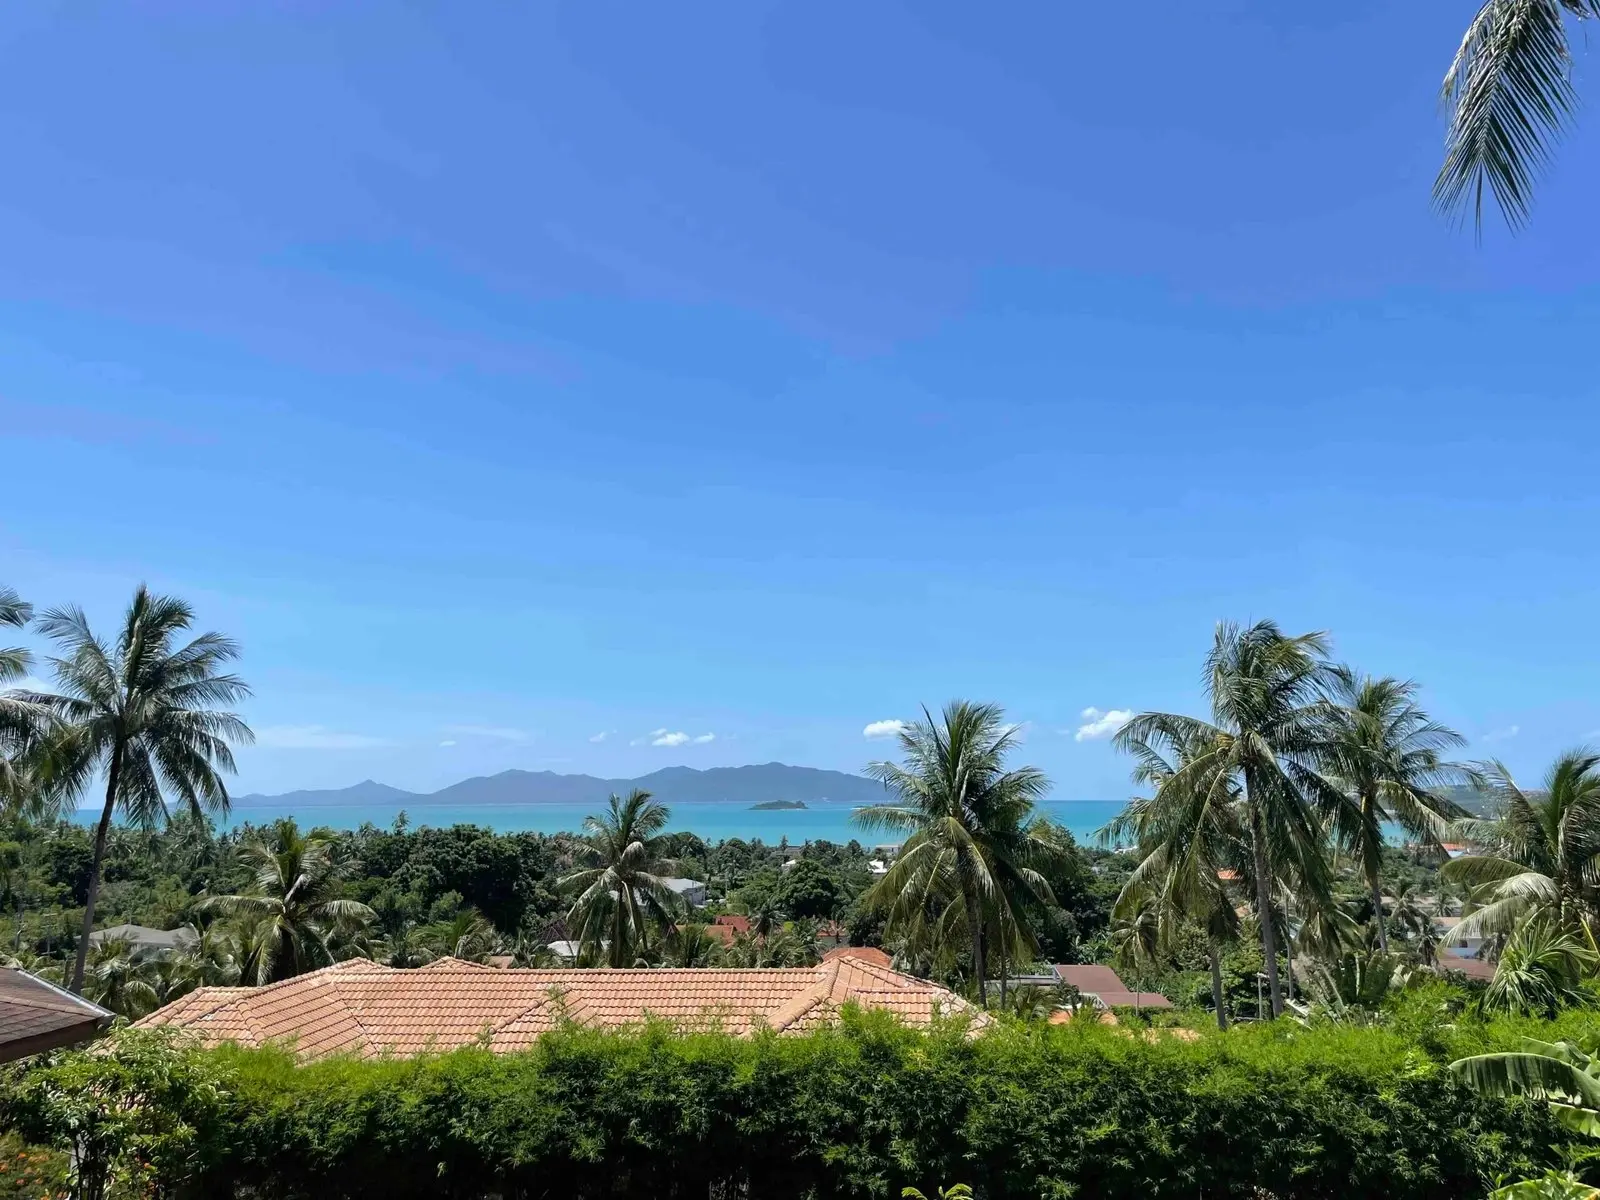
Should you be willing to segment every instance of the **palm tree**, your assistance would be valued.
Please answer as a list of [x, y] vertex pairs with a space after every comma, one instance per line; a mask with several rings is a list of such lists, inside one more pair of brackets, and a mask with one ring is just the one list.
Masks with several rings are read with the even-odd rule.
[[283, 980], [336, 961], [329, 940], [341, 932], [362, 927], [375, 918], [369, 906], [341, 896], [342, 884], [355, 873], [356, 864], [343, 854], [334, 838], [319, 832], [304, 835], [292, 819], [280, 819], [270, 829], [248, 838], [240, 848], [240, 862], [254, 875], [244, 894], [208, 897], [200, 907], [235, 919], [240, 945], [239, 958], [242, 982], [251, 986]]
[[560, 888], [577, 894], [566, 919], [579, 930], [580, 949], [603, 954], [612, 968], [630, 965], [649, 940], [650, 933], [668, 928], [681, 901], [665, 882], [672, 863], [664, 857], [662, 832], [669, 818], [669, 809], [651, 799], [649, 792], [636, 789], [624, 800], [612, 794], [607, 812], [587, 817], [583, 825], [590, 842], [585, 851], [586, 866], [562, 878]]
[[[26, 796], [30, 765], [25, 756], [33, 746], [48, 716], [38, 705], [10, 691], [0, 691], [0, 804], [16, 804]], [[33, 609], [10, 588], [0, 587], [0, 628], [24, 628], [32, 621]], [[25, 677], [33, 659], [27, 649], [0, 647], [0, 689]]]
[[[21, 599], [17, 592], [12, 588], [0, 586], [0, 627], [23, 628], [31, 621], [33, 613], [32, 607]], [[31, 656], [25, 648], [0, 648], [0, 682], [7, 682], [25, 675], [31, 663]]]
[[759, 939], [766, 939], [782, 928], [786, 919], [786, 915], [774, 895], [769, 893], [761, 896], [755, 904], [748, 909], [752, 934]]
[[477, 909], [471, 906], [463, 906], [450, 919], [433, 924], [423, 931], [425, 942], [431, 953], [439, 957], [450, 957], [473, 962], [483, 962], [495, 949], [495, 930]]
[[721, 956], [722, 946], [706, 932], [706, 927], [698, 924], [676, 926], [664, 941], [664, 965], [682, 968], [710, 967], [716, 964]]
[[1464, 917], [1457, 929], [1459, 936], [1506, 936], [1527, 918], [1538, 915], [1552, 919], [1559, 927], [1578, 933], [1595, 949], [1593, 924], [1600, 911], [1600, 888], [1596, 887], [1595, 866], [1600, 850], [1600, 754], [1583, 748], [1560, 755], [1545, 778], [1543, 796], [1524, 794], [1501, 762], [1488, 763], [1484, 770], [1499, 799], [1499, 816], [1494, 819], [1464, 819], [1453, 825], [1458, 837], [1483, 851], [1448, 861], [1441, 869], [1442, 878], [1468, 885], [1482, 907]]
[[1327, 757], [1327, 706], [1322, 693], [1329, 680], [1325, 637], [1317, 632], [1288, 638], [1270, 621], [1247, 627], [1220, 623], [1205, 664], [1205, 685], [1212, 711], [1212, 721], [1152, 711], [1135, 717], [1117, 734], [1116, 745], [1135, 753], [1148, 746], [1172, 754], [1176, 768], [1157, 788], [1164, 809], [1185, 814], [1220, 802], [1231, 789], [1237, 789], [1274, 1018], [1282, 1013], [1283, 999], [1277, 964], [1278, 940], [1271, 899], [1277, 882], [1312, 905], [1328, 895], [1331, 877], [1322, 823], [1349, 824], [1353, 805], [1319, 770]]
[[222, 775], [235, 769], [230, 743], [250, 743], [251, 731], [237, 715], [222, 708], [250, 694], [243, 681], [220, 669], [239, 655], [236, 643], [216, 633], [205, 633], [180, 646], [176, 639], [193, 625], [193, 612], [182, 600], [152, 595], [142, 584], [136, 592], [113, 647], [95, 637], [81, 609], [51, 609], [40, 618], [39, 628], [58, 643], [62, 655], [51, 659], [60, 692], [23, 697], [47, 710], [60, 725], [48, 748], [50, 787], [38, 800], [60, 814], [69, 810], [92, 779], [103, 773], [107, 789], [96, 834], [84, 919], [71, 984], [72, 991], [81, 990], [110, 825], [114, 813], [148, 829], [169, 815], [163, 793], [169, 791], [190, 814], [226, 813], [229, 799]]
[[1442, 101], [1452, 107], [1444, 162], [1432, 188], [1437, 208], [1458, 217], [1471, 205], [1475, 226], [1481, 231], [1485, 184], [1490, 189], [1507, 223], [1514, 227], [1527, 220], [1535, 177], [1548, 160], [1553, 143], [1565, 129], [1577, 102], [1570, 69], [1569, 23], [1600, 16], [1600, 0], [1486, 0], [1467, 29], [1442, 84]]
[[904, 765], [878, 761], [866, 769], [896, 797], [897, 803], [857, 809], [855, 820], [867, 829], [893, 831], [907, 836], [892, 867], [868, 892], [868, 902], [887, 907], [891, 936], [923, 921], [931, 900], [943, 895], [949, 899], [948, 928], [963, 930], [969, 942], [980, 1002], [987, 1007], [987, 972], [992, 931], [997, 921], [1011, 920], [1025, 897], [1053, 903], [1052, 891], [1036, 867], [1056, 855], [1056, 844], [1043, 824], [1033, 820], [1034, 802], [1048, 791], [1047, 777], [1031, 766], [1007, 770], [1004, 762], [1016, 743], [1016, 727], [1006, 723], [1000, 706], [952, 701], [936, 722], [924, 708], [923, 719], [904, 728], [899, 735]]
[[1330, 769], [1359, 806], [1342, 837], [1346, 850], [1357, 860], [1370, 890], [1381, 951], [1389, 951], [1380, 879], [1385, 823], [1394, 822], [1425, 849], [1441, 854], [1440, 843], [1450, 821], [1466, 816], [1465, 810], [1435, 790], [1447, 784], [1477, 782], [1473, 772], [1445, 761], [1441, 753], [1466, 744], [1460, 734], [1432, 720], [1416, 702], [1415, 683], [1359, 675], [1344, 665], [1330, 671], [1334, 708], [1330, 714]]
[[1576, 931], [1560, 926], [1556, 921], [1537, 915], [1523, 921], [1506, 940], [1494, 976], [1480, 1000], [1483, 1010], [1555, 1017], [1561, 1007], [1586, 1004], [1590, 1000], [1579, 985], [1584, 977], [1592, 973], [1600, 957]]
[[1225, 761], [1206, 739], [1159, 746], [1129, 735], [1120, 746], [1135, 755], [1134, 781], [1156, 788], [1152, 797], [1134, 799], [1099, 835], [1103, 844], [1122, 844], [1130, 840], [1141, 848], [1141, 858], [1112, 911], [1126, 920], [1151, 905], [1159, 915], [1163, 941], [1170, 941], [1173, 923], [1186, 917], [1206, 931], [1214, 1006], [1219, 1028], [1228, 1027], [1221, 969], [1221, 950], [1239, 938], [1239, 920], [1226, 883], [1248, 869], [1245, 839], [1240, 824], [1239, 788], [1226, 776], [1200, 787], [1164, 787], [1178, 772], [1205, 756], [1215, 765]]
[[107, 938], [96, 943], [88, 957], [87, 983], [82, 993], [86, 998], [119, 1015], [131, 1018], [142, 1016], [160, 1006], [160, 997], [152, 982], [150, 961], [137, 955], [128, 940]]

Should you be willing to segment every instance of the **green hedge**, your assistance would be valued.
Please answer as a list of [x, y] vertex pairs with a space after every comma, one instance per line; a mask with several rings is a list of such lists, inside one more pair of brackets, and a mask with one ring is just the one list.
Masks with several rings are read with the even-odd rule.
[[876, 1017], [857, 1015], [836, 1029], [798, 1038], [678, 1036], [660, 1028], [624, 1035], [575, 1030], [545, 1037], [532, 1052], [504, 1057], [473, 1050], [409, 1061], [328, 1061], [300, 1066], [273, 1052], [217, 1051], [230, 1077], [228, 1111], [202, 1149], [201, 1192], [274, 1198], [547, 1197], [898, 1197], [902, 1185], [966, 1181], [987, 1197], [1461, 1197], [1482, 1195], [1494, 1175], [1549, 1165], [1561, 1134], [1535, 1104], [1483, 1100], [1461, 1089], [1442, 1067], [1452, 1049], [1383, 1029], [1262, 1027], [1186, 1042], [1168, 1036], [1152, 1041], [1099, 1026], [1009, 1027], [973, 1040], [954, 1030], [923, 1036]]

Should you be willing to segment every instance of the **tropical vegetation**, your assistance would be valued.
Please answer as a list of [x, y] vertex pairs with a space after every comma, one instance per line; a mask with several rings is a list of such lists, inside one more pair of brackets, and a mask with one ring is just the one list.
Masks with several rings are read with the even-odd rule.
[[[978, 1098], [1008, 1071], [978, 1048], [1016, 1037], [1007, 1053], [1096, 1089], [1125, 1069], [1179, 1071], [1185, 1088], [1212, 1088], [1238, 1064], [1189, 1045], [1249, 1047], [1270, 1058], [1300, 1038], [1395, 1038], [1427, 1061], [1431, 1105], [1481, 1095], [1481, 1130], [1499, 1149], [1469, 1153], [1464, 1176], [1521, 1189], [1579, 1187], [1587, 1158], [1553, 1147], [1541, 1113], [1572, 1137], [1593, 1133], [1595, 1007], [1600, 995], [1600, 754], [1580, 748], [1559, 757], [1538, 789], [1522, 789], [1503, 765], [1453, 762], [1463, 739], [1428, 714], [1416, 683], [1362, 673], [1335, 660], [1326, 634], [1287, 634], [1270, 622], [1219, 625], [1203, 664], [1204, 715], [1140, 712], [1115, 735], [1138, 792], [1090, 849], [1039, 815], [1049, 781], [1021, 758], [1023, 733], [996, 705], [957, 700], [902, 727], [897, 759], [868, 765], [886, 799], [857, 813], [862, 830], [889, 836], [898, 846], [708, 842], [671, 830], [671, 812], [645, 792], [613, 797], [576, 835], [500, 834], [472, 827], [303, 829], [293, 820], [227, 826], [226, 774], [249, 731], [230, 707], [245, 695], [232, 642], [214, 633], [191, 637], [188, 606], [139, 590], [114, 640], [103, 644], [75, 608], [35, 614], [12, 593], [0, 594], [0, 622], [49, 637], [56, 688], [0, 692], [0, 944], [7, 960], [55, 978], [127, 1017], [139, 1017], [199, 986], [267, 984], [355, 956], [412, 968], [444, 956], [525, 966], [796, 966], [843, 942], [883, 947], [898, 968], [938, 979], [1000, 1015], [999, 1033], [948, 1042], [947, 1102], [936, 1152], [914, 1173], [903, 1150], [856, 1175], [819, 1164], [809, 1178], [840, 1193], [936, 1185], [977, 1160], [939, 1158], [950, 1145], [984, 1146], [1005, 1123]], [[128, 1171], [196, 1172], [198, 1160], [160, 1157], [202, 1127], [153, 1116], [147, 1145], [130, 1117], [124, 1149], [62, 1141], [47, 1128], [85, 1118], [73, 1088], [115, 1093], [120, 1050], [18, 1093], [14, 1122], [66, 1151], [83, 1195]], [[560, 1056], [615, 1055], [622, 1075], [667, 1033], [552, 1038], [521, 1068], [449, 1059], [492, 1091], [502, 1071], [531, 1071], [530, 1088], [576, 1086]], [[1131, 1042], [1070, 987], [1049, 984], [1051, 963], [1112, 963], [1142, 998], [1116, 1020], [1148, 1029]], [[193, 1079], [248, 1094], [267, 1075], [291, 1095], [276, 1058], [220, 1056]], [[1035, 1159], [1001, 1160], [973, 1177], [979, 1194], [1064, 1186]], [[846, 1031], [802, 1041], [823, 1058], [912, 1037], [851, 1018]], [[222, 1149], [203, 1170], [252, 1170], [287, 1194], [317, 1186], [312, 1177]], [[523, 1169], [458, 1149], [467, 1193]], [[161, 951], [97, 930], [117, 920], [181, 931]], [[1186, 1179], [1211, 1191], [1246, 1185], [1191, 1147]], [[748, 1155], [707, 1186], [781, 1185]], [[1407, 1160], [1412, 1193], [1433, 1196], [1457, 1177]], [[362, 1095], [445, 1068], [371, 1068]], [[131, 1043], [128, 1081], [179, 1048]], [[1073, 1159], [1107, 1194], [1132, 1193], [1137, 1181]], [[0, 650], [0, 671], [13, 686], [33, 665], [27, 651]], [[1351, 1122], [1301, 1106], [1294, 1120], [1317, 1132]], [[673, 1159], [638, 1161], [638, 1186], [663, 1169], [704, 1173]], [[318, 1066], [285, 1077], [345, 1087], [338, 1069]], [[98, 818], [91, 828], [68, 818], [92, 785]], [[674, 875], [704, 881], [709, 902], [690, 906]], [[1059, 1133], [1038, 1125], [1007, 1134], [1059, 1147]], [[1345, 1181], [1377, 1168], [1355, 1155], [1334, 1164]], [[698, 1042], [720, 1064], [757, 1052]], [[1194, 1122], [1192, 1111], [1118, 1117]], [[1148, 1145], [1123, 1149], [1182, 1172]], [[982, 1061], [983, 1089], [959, 1074]], [[1067, 1064], [1095, 1061], [1098, 1083]], [[313, 1113], [333, 1094], [299, 1096]]]
[[[958, 1023], [923, 1034], [880, 1014], [847, 1013], [839, 1026], [800, 1036], [745, 1039], [659, 1027], [611, 1033], [572, 1027], [543, 1037], [531, 1051], [499, 1056], [477, 1048], [408, 1060], [326, 1060], [298, 1065], [283, 1051], [181, 1052], [170, 1072], [155, 1070], [160, 1044], [140, 1038], [99, 1055], [74, 1055], [30, 1074], [24, 1087], [0, 1087], [0, 1117], [36, 1145], [74, 1150], [88, 1094], [135, 1098], [142, 1086], [163, 1087], [160, 1123], [146, 1109], [114, 1107], [88, 1161], [177, 1195], [336, 1196], [350, 1200], [531, 1195], [620, 1198], [678, 1196], [883, 1197], [959, 1179], [979, 1197], [1204, 1195], [1451, 1200], [1484, 1195], [1495, 1177], [1524, 1178], [1567, 1166], [1560, 1144], [1571, 1135], [1546, 1106], [1477, 1092], [1449, 1067], [1453, 1060], [1515, 1047], [1515, 1031], [1467, 1016], [1440, 1020], [1449, 989], [1440, 984], [1408, 996], [1389, 1027], [1250, 1025], [1194, 1038], [1140, 1037], [1091, 1021], [1052, 1025], [1009, 1021], [975, 1039]], [[1529, 1027], [1551, 1042], [1575, 1035], [1576, 1019]]]
[[1433, 197], [1440, 210], [1459, 218], [1470, 209], [1475, 225], [1481, 230], [1486, 188], [1510, 226], [1520, 225], [1528, 218], [1535, 181], [1578, 105], [1572, 78], [1572, 36], [1585, 20], [1600, 16], [1600, 0], [1485, 0], [1465, 32], [1443, 81], [1441, 96], [1450, 113], [1445, 157], [1434, 184]]

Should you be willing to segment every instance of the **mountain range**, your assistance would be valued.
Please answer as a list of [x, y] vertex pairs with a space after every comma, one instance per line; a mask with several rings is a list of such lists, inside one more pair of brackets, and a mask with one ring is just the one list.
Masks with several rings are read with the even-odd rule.
[[883, 785], [864, 777], [843, 772], [776, 763], [700, 770], [684, 766], [668, 767], [634, 779], [604, 779], [588, 775], [514, 770], [467, 779], [430, 793], [412, 792], [369, 780], [342, 789], [304, 790], [275, 795], [251, 794], [233, 798], [236, 807], [269, 805], [288, 807], [419, 803], [460, 805], [579, 804], [603, 803], [610, 794], [624, 795], [636, 788], [650, 792], [654, 798], [668, 804], [735, 800], [750, 805], [778, 801], [859, 805], [885, 802]]

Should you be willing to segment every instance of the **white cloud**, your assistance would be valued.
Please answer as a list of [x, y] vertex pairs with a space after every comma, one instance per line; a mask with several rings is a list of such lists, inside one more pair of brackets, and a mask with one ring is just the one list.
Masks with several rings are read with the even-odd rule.
[[458, 744], [456, 740], [452, 739], [444, 740], [439, 743], [439, 747], [452, 747]]
[[361, 734], [331, 730], [321, 725], [276, 725], [257, 728], [255, 732], [256, 743], [261, 746], [280, 749], [358, 749], [394, 745], [390, 739]]
[[675, 747], [684, 745], [691, 741], [690, 735], [681, 731], [669, 732], [663, 729], [655, 732], [652, 736], [651, 745], [658, 747]]
[[1483, 735], [1481, 740], [1487, 743], [1491, 743], [1509, 740], [1517, 736], [1520, 732], [1520, 725], [1513, 724], [1509, 726], [1491, 731]]
[[887, 738], [896, 735], [907, 727], [907, 722], [897, 719], [887, 719], [869, 722], [862, 731], [864, 737], [871, 739]]
[[448, 735], [508, 741], [520, 743], [528, 741], [531, 735], [528, 731], [511, 727], [472, 725], [449, 725], [442, 731]]
[[707, 744], [716, 740], [716, 735], [713, 733], [706, 733], [692, 738], [694, 745]]
[[1035, 727], [1035, 723], [1030, 720], [1006, 724], [1003, 728], [1005, 732], [1013, 734], [1013, 741], [1019, 743], [1026, 741], [1028, 735]]
[[1104, 711], [1091, 706], [1084, 709], [1080, 714], [1084, 721], [1075, 731], [1074, 739], [1079, 742], [1111, 736], [1134, 716], [1133, 711], [1115, 709]]
[[588, 742], [598, 744], [607, 741], [609, 737], [615, 734], [616, 730], [604, 730], [594, 734], [588, 738]]

